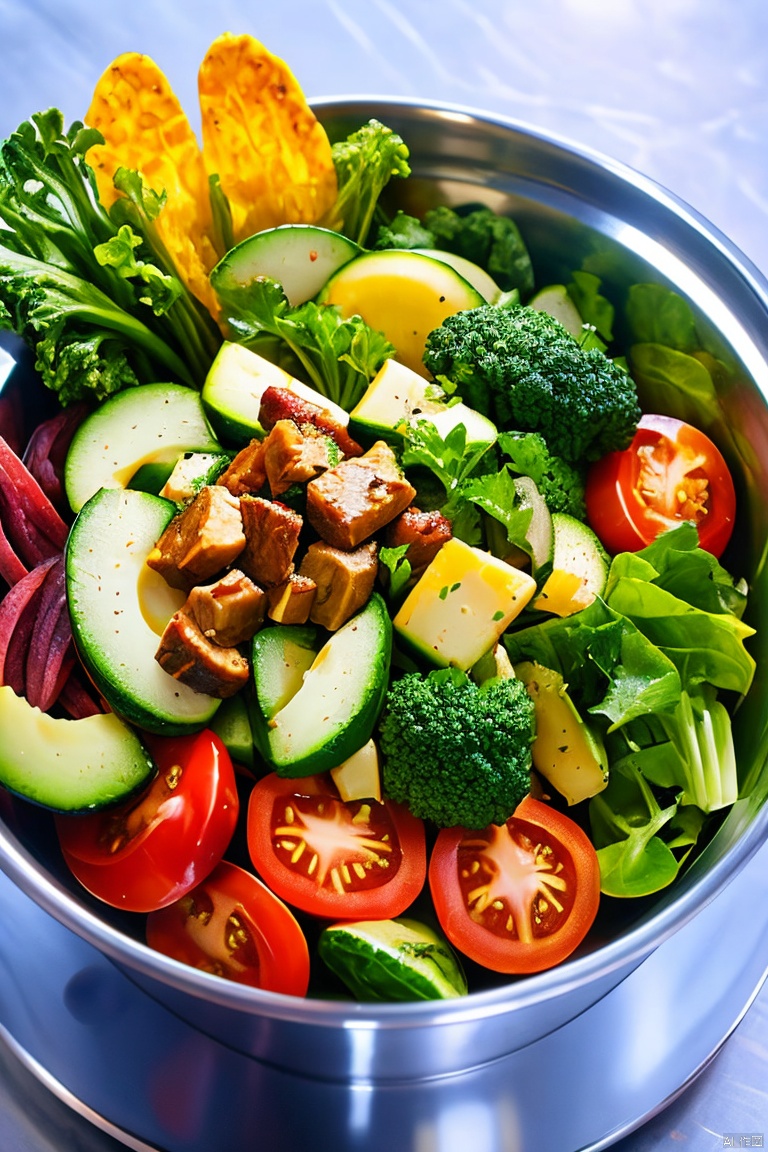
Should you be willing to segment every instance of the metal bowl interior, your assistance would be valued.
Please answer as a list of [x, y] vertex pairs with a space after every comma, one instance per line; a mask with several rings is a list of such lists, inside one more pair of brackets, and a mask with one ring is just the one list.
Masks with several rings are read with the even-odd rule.
[[[762, 843], [768, 829], [768, 618], [765, 553], [768, 536], [768, 284], [746, 259], [696, 213], [650, 181], [616, 163], [508, 121], [471, 110], [376, 99], [319, 100], [315, 108], [335, 139], [374, 116], [400, 133], [410, 147], [413, 175], [389, 188], [390, 203], [416, 215], [433, 204], [483, 203], [515, 217], [531, 252], [539, 283], [558, 282], [578, 267], [598, 273], [619, 317], [627, 288], [636, 282], [661, 281], [685, 297], [694, 310], [702, 345], [718, 363], [711, 394], [697, 400], [696, 419], [718, 443], [736, 476], [739, 519], [724, 564], [751, 585], [748, 621], [756, 630], [751, 647], [758, 666], [754, 687], [737, 711], [734, 727], [744, 798], [732, 809], [686, 872], [658, 897], [611, 909], [576, 956], [555, 970], [514, 981], [492, 981], [465, 999], [447, 1002], [373, 1006], [311, 998], [302, 1001], [243, 988], [169, 961], [144, 946], [140, 919], [110, 913], [79, 890], [60, 859], [48, 814], [4, 797], [0, 827], [0, 865], [16, 884], [56, 919], [104, 953], [145, 990], [202, 1031], [259, 1060], [302, 1073], [341, 1080], [434, 1077], [482, 1064], [549, 1034], [595, 1002], [726, 887]], [[668, 412], [689, 413], [690, 399], [671, 393], [664, 397]]]

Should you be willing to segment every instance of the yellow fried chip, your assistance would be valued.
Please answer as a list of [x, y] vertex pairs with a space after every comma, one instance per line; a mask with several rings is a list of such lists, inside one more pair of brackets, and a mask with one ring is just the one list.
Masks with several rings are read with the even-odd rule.
[[94, 170], [101, 201], [108, 208], [118, 196], [112, 181], [118, 167], [139, 170], [147, 187], [166, 194], [166, 202], [157, 219], [157, 230], [177, 268], [178, 273], [191, 292], [214, 313], [217, 305], [207, 275], [217, 258], [212, 240], [213, 226], [207, 175], [197, 138], [166, 77], [150, 57], [137, 53], [125, 53], [115, 59], [98, 80], [85, 122], [102, 133], [106, 143], [90, 148], [87, 159]]
[[336, 202], [337, 182], [328, 137], [307, 103], [299, 84], [286, 64], [249, 35], [224, 34], [213, 42], [201, 66], [198, 79], [202, 124], [203, 154], [208, 174], [217, 174], [231, 207], [234, 239], [238, 241], [258, 231], [284, 223], [315, 223]]

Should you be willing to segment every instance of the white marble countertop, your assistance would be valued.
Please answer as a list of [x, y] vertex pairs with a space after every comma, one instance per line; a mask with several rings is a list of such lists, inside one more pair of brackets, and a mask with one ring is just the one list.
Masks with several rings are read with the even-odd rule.
[[[211, 40], [224, 30], [250, 32], [288, 61], [310, 97], [365, 94], [445, 101], [506, 116], [622, 161], [665, 186], [716, 225], [764, 274], [768, 269], [768, 6], [761, 0], [724, 5], [721, 0], [445, 0], [288, 0], [268, 5], [201, 0], [0, 0], [3, 64], [0, 135], [5, 136], [32, 112], [55, 104], [70, 120], [83, 115], [98, 75], [115, 55], [130, 48], [148, 53], [162, 66], [188, 111], [193, 115], [197, 66]], [[665, 1111], [615, 1147], [625, 1152], [686, 1148], [698, 1152], [724, 1147], [768, 1147], [768, 990], [764, 990], [712, 1065]], [[47, 1095], [0, 1043], [0, 1146], [10, 1152], [100, 1152], [121, 1147]]]

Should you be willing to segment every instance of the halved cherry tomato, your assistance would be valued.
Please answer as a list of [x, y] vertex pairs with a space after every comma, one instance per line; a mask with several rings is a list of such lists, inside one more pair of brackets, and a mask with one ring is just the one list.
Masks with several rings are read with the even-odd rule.
[[289, 779], [272, 773], [254, 786], [249, 800], [247, 830], [248, 849], [255, 868], [268, 886], [287, 903], [310, 914], [335, 919], [388, 919], [401, 915], [419, 894], [426, 879], [425, 825], [403, 806], [387, 801], [342, 802], [328, 774]]
[[159, 772], [147, 790], [123, 804], [102, 811], [74, 816], [56, 816], [56, 826], [63, 855], [73, 874], [88, 891], [108, 904], [134, 912], [147, 912], [172, 903], [207, 876], [223, 856], [232, 838], [239, 811], [239, 801], [231, 758], [219, 737], [208, 729], [191, 736], [147, 738], [147, 743]]
[[610, 453], [591, 466], [587, 476], [586, 505], [589, 522], [608, 552], [636, 551], [653, 541], [660, 533], [685, 521], [692, 521], [698, 529], [700, 546], [719, 558], [730, 539], [735, 519], [736, 499], [733, 481], [726, 462], [716, 445], [702, 432], [688, 423], [664, 415], [645, 415], [641, 419], [631, 445], [625, 450]]
[[446, 936], [460, 952], [490, 970], [516, 974], [537, 972], [557, 965], [573, 952], [587, 934], [599, 907], [600, 881], [598, 858], [589, 838], [572, 819], [528, 795], [505, 824], [474, 832], [459, 827], [440, 830], [430, 861], [429, 880], [436, 914]]
[[308, 987], [310, 968], [308, 944], [301, 928], [290, 910], [254, 874], [223, 860], [200, 884], [173, 904], [149, 914], [146, 927], [147, 942], [150, 947], [182, 963], [236, 982], [287, 995], [304, 996]]

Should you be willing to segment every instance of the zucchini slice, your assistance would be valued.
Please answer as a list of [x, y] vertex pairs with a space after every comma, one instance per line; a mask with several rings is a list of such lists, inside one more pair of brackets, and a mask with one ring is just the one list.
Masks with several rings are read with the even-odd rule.
[[219, 350], [209, 371], [202, 390], [202, 404], [212, 424], [222, 438], [238, 447], [246, 445], [255, 437], [263, 438], [266, 434], [259, 420], [262, 396], [269, 386], [287, 388], [302, 398], [329, 412], [340, 427], [347, 427], [350, 415], [343, 409], [266, 358], [246, 347], [226, 340]]
[[259, 232], [243, 240], [226, 253], [212, 271], [210, 278], [214, 290], [221, 290], [229, 295], [237, 289], [247, 290], [250, 283], [258, 277], [267, 277], [280, 283], [290, 304], [295, 306], [314, 298], [338, 269], [361, 252], [359, 244], [336, 232], [310, 224], [286, 224]]
[[267, 762], [283, 777], [298, 777], [318, 773], [338, 766], [369, 741], [388, 685], [392, 638], [391, 620], [382, 596], [375, 592], [363, 609], [336, 632], [316, 651], [308, 642], [307, 630], [302, 626], [278, 626], [257, 634], [253, 666], [257, 706], [254, 710], [254, 737]]
[[125, 719], [155, 733], [178, 734], [204, 728], [219, 707], [220, 700], [195, 691], [166, 674], [154, 658], [164, 626], [184, 597], [146, 566], [146, 557], [177, 509], [172, 502], [145, 492], [103, 488], [86, 503], [72, 527], [66, 549], [67, 596], [75, 645], [91, 677], [111, 708]]
[[76, 431], [67, 454], [64, 477], [67, 498], [73, 512], [79, 512], [88, 499], [101, 488], [126, 488], [136, 473], [146, 465], [167, 464], [169, 473], [179, 457], [187, 451], [222, 452], [221, 448], [206, 418], [199, 394], [183, 385], [156, 383], [129, 388], [110, 397], [87, 417]]

